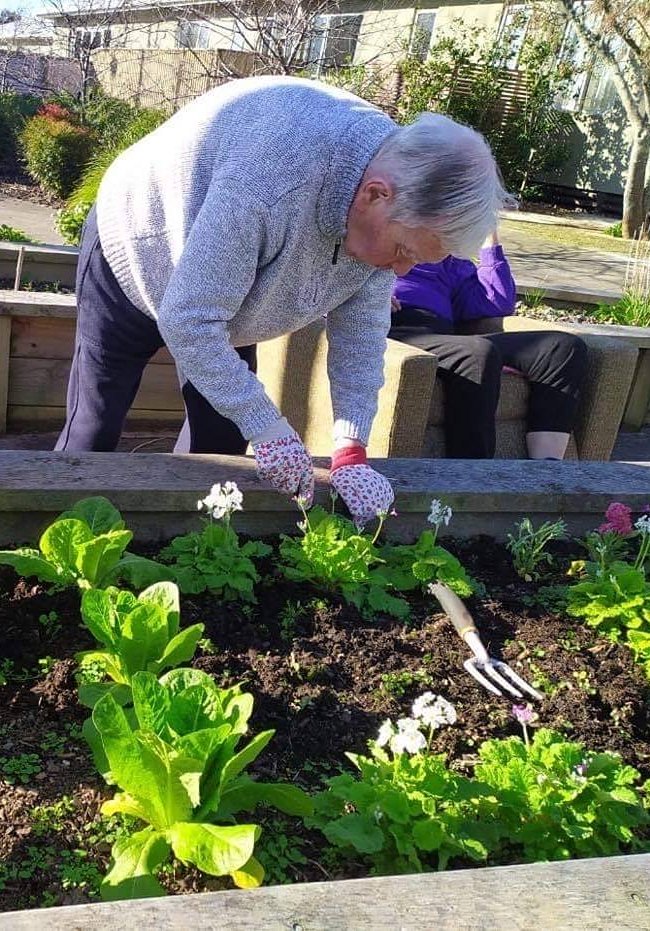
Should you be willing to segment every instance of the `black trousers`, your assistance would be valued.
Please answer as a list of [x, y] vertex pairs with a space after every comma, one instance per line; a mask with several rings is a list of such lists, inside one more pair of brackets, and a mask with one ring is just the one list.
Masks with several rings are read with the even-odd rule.
[[[103, 254], [93, 208], [87, 219], [82, 239], [77, 272], [77, 321], [75, 349], [68, 385], [66, 422], [55, 448], [70, 451], [113, 451], [117, 446], [127, 414], [135, 397], [146, 364], [164, 344], [156, 323], [130, 303], [117, 282]], [[175, 452], [244, 454], [248, 444], [236, 425], [218, 413], [179, 370], [178, 375], [187, 416], [175, 446]], [[256, 371], [256, 346], [247, 346], [236, 350], [252, 371]]]
[[568, 333], [548, 331], [497, 333], [472, 336], [440, 331], [440, 322], [431, 313], [415, 308], [404, 308], [393, 315], [390, 337], [433, 353], [438, 359], [438, 372], [444, 391], [446, 450], [450, 458], [494, 458], [496, 443], [495, 415], [500, 393], [501, 375], [504, 366], [513, 368], [526, 377], [531, 389], [527, 419], [527, 432], [547, 431], [568, 433], [572, 430], [587, 362], [587, 348], [580, 338]]

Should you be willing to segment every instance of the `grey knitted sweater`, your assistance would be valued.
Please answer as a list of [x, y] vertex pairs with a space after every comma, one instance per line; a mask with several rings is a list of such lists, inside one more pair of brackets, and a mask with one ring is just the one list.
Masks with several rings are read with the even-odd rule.
[[287, 78], [250, 78], [219, 86], [186, 106], [157, 130], [119, 156], [106, 173], [97, 201], [98, 224], [104, 255], [126, 295], [137, 308], [157, 320], [161, 334], [183, 373], [220, 413], [236, 422], [247, 439], [263, 432], [281, 416], [259, 382], [232, 348], [264, 341], [297, 330], [320, 317], [327, 316], [328, 370], [337, 435], [367, 440], [376, 410], [378, 390], [382, 383], [385, 342], [390, 323], [390, 296], [394, 276], [346, 257], [342, 248], [334, 262], [335, 245], [345, 233], [348, 210], [368, 162], [396, 125], [380, 111], [352, 95], [312, 81]]

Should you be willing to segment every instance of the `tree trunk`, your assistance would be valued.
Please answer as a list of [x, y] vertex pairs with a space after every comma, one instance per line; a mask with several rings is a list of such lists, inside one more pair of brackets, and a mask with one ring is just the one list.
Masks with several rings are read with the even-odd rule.
[[648, 127], [635, 128], [633, 141], [630, 153], [624, 193], [622, 227], [622, 234], [624, 238], [632, 238], [636, 235], [640, 235], [645, 217], [644, 199], [646, 170], [650, 153], [650, 132]]

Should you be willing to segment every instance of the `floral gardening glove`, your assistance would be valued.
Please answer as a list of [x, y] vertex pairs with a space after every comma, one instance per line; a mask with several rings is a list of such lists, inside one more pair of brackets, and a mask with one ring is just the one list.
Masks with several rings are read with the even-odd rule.
[[299, 497], [305, 501], [305, 506], [310, 507], [313, 501], [314, 485], [313, 463], [311, 457], [297, 434], [283, 417], [264, 433], [251, 440], [259, 476], [270, 483], [276, 490], [290, 497]]
[[388, 480], [382, 475], [367, 465], [365, 448], [358, 446], [349, 446], [335, 451], [332, 457], [330, 477], [330, 484], [346, 504], [356, 526], [362, 528], [377, 516], [378, 512], [387, 512], [394, 501], [394, 492]]

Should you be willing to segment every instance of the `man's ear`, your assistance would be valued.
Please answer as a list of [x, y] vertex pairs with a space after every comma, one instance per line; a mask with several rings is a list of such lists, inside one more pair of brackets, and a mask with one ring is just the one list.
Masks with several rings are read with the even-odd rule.
[[368, 207], [379, 202], [391, 203], [394, 198], [394, 190], [392, 184], [383, 176], [376, 175], [363, 181], [359, 189], [358, 194], [360, 206], [364, 207]]

